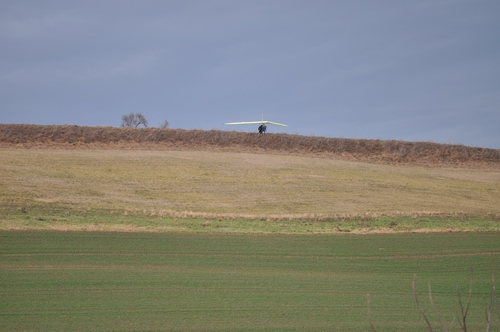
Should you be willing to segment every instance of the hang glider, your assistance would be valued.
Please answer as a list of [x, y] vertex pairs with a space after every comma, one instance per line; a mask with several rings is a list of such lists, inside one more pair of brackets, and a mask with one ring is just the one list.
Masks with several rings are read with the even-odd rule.
[[243, 125], [262, 124], [260, 125], [270, 124], [284, 127], [288, 127], [288, 125], [275, 122], [269, 121], [263, 119], [263, 113], [262, 116], [262, 120], [260, 121], [253, 121], [237, 122], [233, 122], [225, 123], [225, 125]]
[[288, 127], [288, 125], [270, 121], [264, 120], [260, 121], [255, 121], [237, 122], [233, 122], [225, 123], [225, 125], [245, 125], [262, 124], [270, 124], [284, 127]]
[[263, 120], [263, 114], [262, 116], [262, 120], [260, 121], [254, 121], [234, 122], [229, 122], [224, 124], [227, 125], [254, 125], [259, 124], [258, 131], [261, 134], [266, 134], [267, 130], [266, 124], [270, 124], [284, 127], [288, 127], [288, 125], [275, 122], [271, 121]]

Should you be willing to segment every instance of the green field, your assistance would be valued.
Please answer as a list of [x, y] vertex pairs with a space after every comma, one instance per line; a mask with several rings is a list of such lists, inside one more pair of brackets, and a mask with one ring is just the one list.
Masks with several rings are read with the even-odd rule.
[[[426, 326], [413, 300], [412, 283], [414, 274], [418, 274], [418, 289], [422, 302], [430, 313], [427, 297], [427, 284], [431, 282], [436, 305], [447, 323], [451, 323], [458, 307], [455, 287], [459, 286], [465, 298], [468, 291], [470, 270], [473, 266], [473, 296], [468, 322], [470, 331], [485, 331], [484, 296], [488, 297], [492, 288], [492, 261], [500, 256], [499, 233], [406, 234], [390, 235], [261, 235], [75, 232], [5, 232], [0, 232], [0, 331], [125, 331], [163, 330], [176, 331], [353, 331], [370, 330], [366, 294], [370, 293], [372, 321], [379, 331], [425, 331]], [[491, 331], [500, 330], [500, 320], [495, 315]], [[438, 327], [436, 318], [431, 314], [434, 325]]]

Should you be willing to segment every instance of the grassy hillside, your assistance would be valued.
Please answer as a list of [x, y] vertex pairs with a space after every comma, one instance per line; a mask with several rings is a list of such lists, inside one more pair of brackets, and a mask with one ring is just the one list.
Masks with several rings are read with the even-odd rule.
[[310, 154], [336, 157], [345, 159], [376, 163], [400, 163], [424, 165], [444, 165], [500, 167], [500, 150], [464, 146], [457, 144], [440, 144], [428, 142], [408, 142], [392, 140], [375, 140], [334, 138], [281, 134], [261, 135], [241, 132], [170, 129], [166, 130], [155, 128], [139, 129], [108, 127], [55, 126], [0, 124], [0, 147], [31, 147], [44, 148], [57, 146], [67, 148], [90, 148], [98, 146], [102, 148], [174, 149], [219, 150], [232, 151]]
[[437, 230], [498, 230], [500, 211], [500, 170], [484, 168], [479, 169], [439, 168], [372, 164], [301, 155], [190, 151], [74, 149], [2, 149], [0, 153], [0, 213], [9, 213], [0, 218], [3, 229], [94, 229], [178, 231], [226, 231], [230, 232], [335, 233], [346, 231], [381, 230], [404, 231], [432, 229]]
[[261, 135], [252, 133], [216, 131], [143, 129], [65, 126], [0, 125], [0, 223], [2, 229], [69, 229], [238, 232], [320, 233], [433, 230], [498, 230], [500, 214], [500, 158], [497, 150], [443, 144], [369, 140], [355, 140], [280, 134]]

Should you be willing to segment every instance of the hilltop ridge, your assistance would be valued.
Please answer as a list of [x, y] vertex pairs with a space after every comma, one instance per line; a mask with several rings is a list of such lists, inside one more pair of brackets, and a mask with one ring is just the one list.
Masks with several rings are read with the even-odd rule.
[[288, 153], [334, 157], [365, 162], [382, 163], [412, 164], [426, 166], [469, 166], [500, 167], [500, 150], [486, 148], [465, 146], [460, 144], [442, 144], [430, 142], [412, 142], [395, 140], [357, 139], [305, 136], [294, 134], [271, 134], [261, 135], [254, 133], [213, 130], [195, 130], [148, 128], [95, 127], [67, 125], [0, 124], [0, 148], [66, 148], [161, 149], [189, 149], [196, 150], [239, 151], [261, 153]]

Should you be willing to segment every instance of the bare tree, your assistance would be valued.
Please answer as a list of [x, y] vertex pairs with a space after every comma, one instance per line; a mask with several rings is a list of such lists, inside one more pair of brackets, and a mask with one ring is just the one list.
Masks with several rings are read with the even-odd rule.
[[122, 116], [122, 122], [121, 126], [124, 127], [132, 127], [136, 128], [141, 124], [145, 127], [149, 126], [148, 125], [148, 121], [147, 120], [142, 113], [130, 113], [130, 114]]
[[121, 126], [124, 127], [132, 127], [133, 125], [134, 120], [135, 116], [134, 113], [130, 113], [130, 114], [122, 116], [122, 122]]
[[136, 113], [136, 127], [140, 125], [141, 124], [145, 127], [149, 126], [148, 125], [148, 122], [144, 116], [143, 117], [142, 113]]

